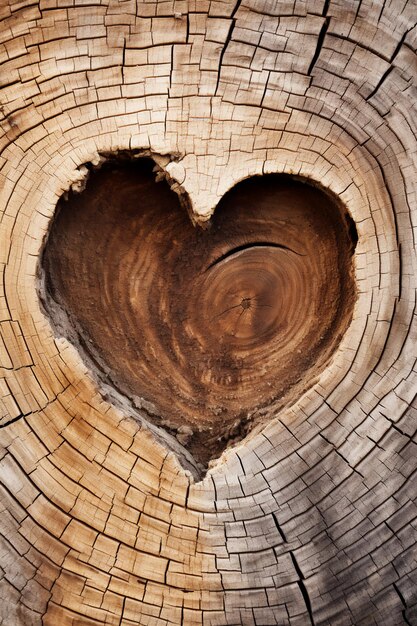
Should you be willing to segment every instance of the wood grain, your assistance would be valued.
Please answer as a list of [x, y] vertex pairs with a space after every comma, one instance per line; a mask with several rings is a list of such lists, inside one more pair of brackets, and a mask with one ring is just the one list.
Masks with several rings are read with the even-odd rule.
[[[3, 0], [0, 6], [0, 622], [6, 626], [169, 626], [177, 624], [207, 626], [388, 626], [417, 624], [416, 518], [417, 345], [416, 164], [416, 1], [411, 0], [360, 2], [356, 0], [172, 0]], [[279, 338], [265, 329], [276, 328], [269, 307], [248, 307], [246, 268], [258, 266], [256, 286], [268, 266], [268, 294], [282, 288], [276, 258], [291, 272], [306, 259], [282, 248], [243, 245], [271, 242], [269, 230], [255, 240], [221, 208], [225, 194], [246, 179], [279, 175], [310, 181], [337, 197], [354, 221], [359, 236], [352, 262], [356, 295], [351, 321], [342, 338], [319, 352], [323, 369], [300, 369], [301, 380], [279, 399], [281, 381], [274, 377], [274, 401], [265, 389], [268, 372], [256, 379], [265, 402], [252, 423], [250, 435], [225, 450], [203, 477], [184, 446], [149, 422], [149, 405], [134, 403], [105, 379], [104, 364], [94, 365], [65, 330], [65, 323], [43, 307], [42, 255], [64, 195], [83, 188], [89, 168], [105, 172], [104, 159], [128, 154], [152, 157], [172, 205], [164, 207], [189, 241], [208, 241], [205, 255], [183, 248], [198, 293], [209, 293], [204, 280], [214, 279], [210, 299], [201, 298], [201, 310], [218, 306], [213, 287], [235, 281], [239, 296], [238, 307], [209, 326], [211, 353], [217, 359], [216, 334], [229, 332], [229, 346], [251, 341], [250, 319], [266, 334], [254, 349], [260, 359]], [[280, 315], [297, 329], [317, 328], [308, 312], [295, 308], [292, 291]], [[213, 231], [200, 228], [228, 218], [237, 235], [213, 248]], [[190, 377], [188, 365], [175, 367], [167, 354], [176, 388]], [[151, 246], [147, 256], [163, 264], [178, 250], [164, 241], [167, 256]], [[175, 411], [197, 405], [190, 391], [173, 400]], [[295, 248], [304, 228], [285, 242], [274, 229], [273, 243]], [[201, 315], [195, 314], [190, 329], [204, 343]], [[195, 384], [210, 388], [198, 367], [192, 375]], [[160, 335], [159, 325], [152, 331], [166, 351], [173, 343]], [[150, 220], [147, 225], [169, 234], [168, 223]], [[157, 292], [156, 316], [174, 300], [163, 301]], [[321, 256], [312, 252], [311, 271], [320, 271]], [[254, 389], [248, 384], [242, 399], [250, 408]], [[69, 272], [68, 278], [85, 287], [89, 280]], [[133, 233], [126, 231], [119, 235], [121, 249]], [[249, 224], [252, 206], [242, 207], [242, 216]], [[178, 192], [187, 210], [178, 206], [172, 192]], [[116, 327], [118, 306], [113, 302], [112, 323]], [[319, 285], [303, 283], [316, 296]], [[162, 271], [154, 279], [170, 284]], [[142, 320], [152, 312], [140, 309]], [[60, 257], [71, 253], [64, 245]]]
[[330, 195], [307, 184], [282, 176], [255, 177], [240, 183], [224, 196], [205, 230], [193, 224], [166, 182], [154, 183], [153, 160], [138, 159], [130, 162], [109, 162], [89, 178], [85, 190], [60, 201], [43, 255], [47, 297], [45, 305], [58, 325], [68, 317], [66, 333], [98, 365], [102, 377], [149, 411], [149, 420], [170, 430], [202, 466], [220, 455], [230, 441], [236, 442], [260, 422], [259, 409], [274, 403], [276, 410], [288, 399], [289, 391], [297, 382], [301, 394], [327, 362], [351, 320], [354, 300], [352, 255], [357, 235], [351, 218]]

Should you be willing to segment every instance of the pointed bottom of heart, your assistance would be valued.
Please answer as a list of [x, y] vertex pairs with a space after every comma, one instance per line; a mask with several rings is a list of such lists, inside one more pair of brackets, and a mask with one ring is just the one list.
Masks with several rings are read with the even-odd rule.
[[132, 412], [145, 417], [153, 429], [169, 433], [163, 440], [186, 464], [191, 463], [200, 474], [225, 450], [276, 417], [278, 412], [301, 396], [328, 364], [350, 323], [356, 296], [353, 257], [357, 237], [355, 225], [341, 202], [330, 193], [307, 182], [281, 175], [257, 176], [240, 182], [221, 199], [207, 229], [195, 226], [166, 181], [155, 184], [153, 169], [155, 164], [150, 158], [126, 159], [109, 158], [96, 172], [92, 170], [83, 192], [71, 192], [60, 200], [45, 243], [40, 266], [42, 301], [57, 334], [66, 336], [75, 346], [111, 400], [130, 399]]

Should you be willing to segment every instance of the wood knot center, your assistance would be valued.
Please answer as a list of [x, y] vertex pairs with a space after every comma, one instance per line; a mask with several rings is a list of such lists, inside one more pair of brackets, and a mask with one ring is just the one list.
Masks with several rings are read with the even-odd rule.
[[315, 187], [284, 176], [271, 175], [245, 180], [226, 194], [217, 207], [208, 230], [195, 227], [166, 182], [154, 183], [153, 162], [145, 158], [121, 163], [112, 160], [90, 175], [85, 191], [60, 200], [44, 251], [43, 262], [48, 298], [45, 305], [62, 329], [62, 317], [68, 317], [67, 333], [98, 375], [130, 398], [140, 397], [142, 407], [150, 407], [147, 418], [176, 437], [204, 467], [228, 445], [244, 437], [266, 415], [275, 416], [278, 409], [301, 394], [327, 363], [351, 320], [355, 293], [352, 265], [353, 230], [346, 211], [334, 197]]

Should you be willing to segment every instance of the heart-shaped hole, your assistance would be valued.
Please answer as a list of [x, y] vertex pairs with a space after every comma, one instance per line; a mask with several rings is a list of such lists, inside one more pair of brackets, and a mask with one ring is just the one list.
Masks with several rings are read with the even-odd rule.
[[60, 200], [43, 253], [47, 310], [58, 325], [59, 306], [69, 321], [67, 335], [95, 362], [100, 376], [148, 410], [148, 420], [172, 433], [203, 468], [231, 443], [241, 439], [256, 425], [276, 415], [277, 410], [300, 395], [329, 360], [351, 320], [355, 294], [352, 257], [357, 238], [355, 226], [340, 202], [326, 191], [284, 175], [257, 176], [237, 184], [220, 202], [207, 229], [194, 225], [166, 181], [155, 183], [151, 158], [124, 161], [110, 160], [91, 174], [85, 190]]

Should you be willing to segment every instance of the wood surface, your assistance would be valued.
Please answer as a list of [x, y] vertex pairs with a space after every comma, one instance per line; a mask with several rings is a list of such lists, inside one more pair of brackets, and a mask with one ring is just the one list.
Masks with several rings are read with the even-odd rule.
[[[396, 626], [417, 624], [417, 422], [416, 93], [417, 3], [408, 0], [279, 0], [3, 0], [0, 4], [0, 623], [5, 626], [183, 625], [218, 626]], [[140, 370], [132, 366], [124, 331], [114, 344], [80, 347], [80, 330], [95, 332], [105, 321], [117, 333], [120, 311], [139, 320], [149, 343], [140, 343]], [[228, 336], [234, 359], [245, 342], [256, 344], [239, 375], [240, 398], [229, 396], [219, 336]], [[108, 187], [102, 216], [94, 203], [81, 205], [100, 176], [125, 176], [114, 163], [135, 155], [133, 180]], [[214, 365], [191, 369], [183, 313], [190, 306], [189, 336], [207, 343]], [[277, 332], [278, 303], [286, 301], [279, 313], [315, 363], [306, 365]], [[200, 451], [191, 448], [196, 426], [213, 421], [223, 440], [216, 448], [202, 429]], [[237, 306], [212, 325], [200, 314], [222, 309], [232, 283]], [[241, 405], [251, 415], [249, 433], [232, 431]], [[321, 316], [295, 304], [297, 292], [310, 295]], [[277, 206], [291, 214], [291, 229], [282, 234]], [[135, 224], [146, 240], [146, 248], [131, 249]], [[168, 199], [153, 207], [141, 184]], [[118, 266], [133, 292], [127, 292], [111, 271]], [[291, 190], [291, 202], [265, 202], [269, 192], [283, 198]], [[213, 417], [219, 396], [229, 417]], [[161, 388], [153, 373], [171, 371]], [[152, 159], [152, 181], [146, 177], [146, 159]], [[147, 278], [146, 259], [158, 266]], [[181, 390], [167, 401], [166, 386]], [[284, 282], [282, 270], [301, 282]], [[167, 336], [161, 331], [171, 312]], [[138, 200], [130, 203], [132, 185]], [[166, 270], [175, 259], [173, 276]], [[271, 365], [264, 374], [258, 363]]]
[[155, 183], [154, 162], [150, 159], [139, 158], [128, 161], [109, 161], [97, 172], [92, 173], [84, 191], [61, 200], [44, 249], [42, 268], [44, 273], [44, 305], [58, 331], [64, 333], [89, 358], [91, 369], [148, 413], [146, 419], [172, 433], [192, 456], [200, 473], [231, 443], [236, 443], [266, 419], [261, 410], [268, 406], [269, 415], [301, 394], [327, 363], [352, 318], [355, 291], [352, 262], [353, 242], [349, 233], [350, 218], [329, 195], [305, 183], [271, 174], [242, 181], [222, 198], [210, 222], [203, 228], [193, 223], [166, 182]]

